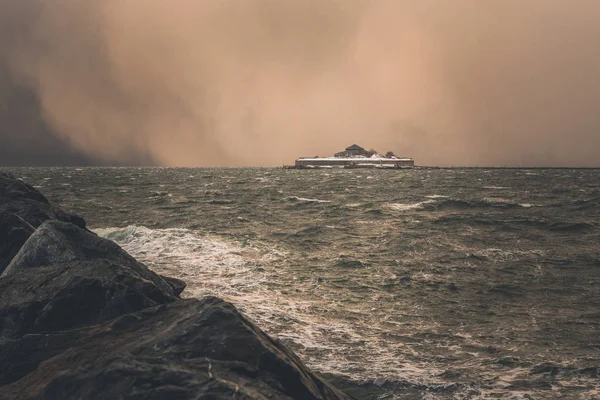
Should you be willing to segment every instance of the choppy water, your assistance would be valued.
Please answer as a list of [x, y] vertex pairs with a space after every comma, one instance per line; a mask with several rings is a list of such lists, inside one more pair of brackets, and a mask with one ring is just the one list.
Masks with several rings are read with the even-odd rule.
[[475, 169], [394, 171], [332, 170], [104, 168], [74, 169], [57, 168], [21, 169], [11, 171], [42, 190], [50, 199], [83, 216], [95, 231], [118, 242], [129, 252], [159, 272], [187, 280], [186, 296], [218, 295], [234, 303], [271, 334], [295, 350], [310, 367], [364, 386], [360, 396], [385, 399], [423, 398], [592, 399], [600, 397], [600, 170], [493, 170]]

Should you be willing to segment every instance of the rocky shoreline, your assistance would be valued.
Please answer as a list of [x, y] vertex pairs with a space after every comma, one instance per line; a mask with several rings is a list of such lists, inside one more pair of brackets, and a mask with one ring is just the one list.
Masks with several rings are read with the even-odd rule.
[[185, 286], [184, 281], [156, 274], [112, 242], [89, 231], [83, 218], [68, 213], [50, 202], [34, 188], [0, 171], [0, 399], [233, 399], [352, 399], [311, 371], [289, 350], [268, 336], [229, 303], [217, 298], [183, 299], [179, 297]]

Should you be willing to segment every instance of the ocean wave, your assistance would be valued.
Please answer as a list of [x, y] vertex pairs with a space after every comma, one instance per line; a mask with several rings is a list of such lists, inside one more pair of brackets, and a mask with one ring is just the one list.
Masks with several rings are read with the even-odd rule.
[[[575, 209], [580, 211], [592, 209], [597, 209], [600, 205], [600, 197], [593, 197], [591, 198], [578, 200], [565, 204], [568, 206], [574, 207]], [[562, 206], [564, 205], [560, 205], [558, 206]]]
[[220, 205], [230, 205], [235, 203], [235, 201], [234, 200], [222, 199], [215, 199], [208, 201], [209, 204]]
[[485, 199], [471, 201], [458, 199], [449, 199], [439, 202], [435, 207], [436, 210], [453, 210], [451, 209], [461, 210], [481, 208], [502, 208], [506, 209], [515, 208], [529, 208], [534, 205], [530, 203], [520, 203], [512, 202], [508, 200], [500, 198], [483, 198]]
[[[323, 372], [346, 377], [355, 382], [371, 379], [389, 380], [399, 375], [415, 384], [431, 384], [437, 381], [436, 376], [441, 370], [426, 367], [422, 362], [412, 362], [405, 357], [398, 357], [399, 345], [394, 345], [394, 350], [381, 345], [382, 325], [366, 329], [362, 321], [369, 316], [369, 312], [352, 308], [339, 315], [330, 311], [340, 305], [338, 296], [307, 296], [325, 282], [316, 276], [314, 280], [298, 279], [293, 268], [286, 267], [288, 254], [272, 247], [264, 248], [259, 244], [244, 245], [230, 242], [221, 238], [204, 236], [201, 232], [185, 229], [152, 229], [142, 226], [128, 226], [123, 228], [94, 229], [101, 236], [115, 241], [132, 255], [158, 273], [183, 279], [188, 285], [183, 293], [184, 297], [200, 297], [215, 295], [233, 303], [267, 332], [297, 352], [306, 364]], [[340, 256], [332, 261], [335, 266], [347, 271], [361, 270], [369, 266], [365, 262], [351, 257]], [[367, 367], [362, 357], [356, 357], [356, 348], [369, 355], [372, 364]], [[309, 228], [305, 233], [314, 234], [314, 229]]]
[[391, 203], [387, 205], [390, 208], [396, 211], [405, 211], [423, 209], [424, 206], [435, 202], [434, 200], [428, 200], [424, 201], [415, 203]]
[[309, 198], [304, 198], [296, 196], [292, 196], [285, 198], [286, 201], [297, 202], [316, 203], [329, 203], [332, 201], [326, 200], [315, 199]]
[[582, 221], [572, 220], [554, 220], [546, 218], [520, 218], [510, 217], [505, 219], [501, 217], [488, 217], [480, 216], [476, 217], [468, 214], [448, 214], [435, 219], [435, 223], [448, 224], [453, 224], [482, 225], [496, 228], [497, 230], [514, 231], [520, 231], [533, 233], [532, 229], [543, 231], [550, 233], [586, 233], [594, 231], [598, 229], [597, 224]]
[[554, 222], [547, 224], [546, 229], [553, 232], [562, 232], [569, 233], [571, 232], [576, 233], [587, 232], [595, 230], [597, 228], [592, 224], [584, 222]]
[[241, 255], [242, 247], [238, 245], [220, 240], [205, 237], [194, 231], [187, 229], [152, 229], [142, 226], [131, 225], [123, 228], [98, 228], [93, 230], [100, 236], [114, 241], [141, 261], [153, 266], [158, 266], [173, 260], [191, 266], [199, 267], [216, 266], [234, 267], [243, 265], [244, 261]]
[[151, 191], [149, 197], [161, 197], [165, 196], [172, 197], [172, 194], [166, 191]]
[[340, 256], [336, 261], [335, 266], [341, 268], [365, 268], [369, 266], [370, 264], [364, 261], [356, 259], [350, 258], [344, 256]]
[[396, 211], [408, 211], [415, 210], [438, 211], [464, 210], [482, 208], [500, 208], [504, 209], [519, 208], [530, 208], [536, 206], [531, 203], [522, 203], [512, 202], [506, 199], [498, 198], [486, 198], [479, 200], [467, 200], [452, 198], [440, 195], [429, 195], [427, 200], [411, 203], [388, 203], [386, 207]]

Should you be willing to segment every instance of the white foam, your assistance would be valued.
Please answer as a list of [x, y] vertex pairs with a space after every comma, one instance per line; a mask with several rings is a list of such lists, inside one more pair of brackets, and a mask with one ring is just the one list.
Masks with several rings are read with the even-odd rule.
[[[123, 228], [95, 229], [99, 235], [114, 240], [132, 255], [159, 273], [184, 279], [188, 285], [183, 295], [189, 297], [217, 296], [233, 303], [267, 332], [288, 345], [301, 356], [308, 366], [319, 371], [345, 375], [354, 380], [375, 379], [391, 380], [406, 379], [415, 382], [432, 382], [443, 369], [408, 359], [420, 350], [405, 345], [402, 341], [390, 342], [386, 335], [387, 329], [383, 324], [393, 324], [397, 321], [374, 318], [372, 308], [355, 307], [341, 302], [339, 293], [326, 289], [318, 279], [307, 280], [305, 274], [297, 272], [286, 251], [257, 243], [237, 243], [222, 238], [204, 235], [200, 232], [186, 229], [151, 229], [141, 226], [130, 226]], [[418, 328], [416, 321], [411, 327]]]
[[486, 248], [484, 249], [473, 249], [467, 254], [472, 254], [479, 257], [485, 257], [496, 262], [510, 262], [526, 260], [528, 259], [542, 257], [546, 252], [542, 250], [534, 249], [526, 251], [523, 251], [512, 249]]
[[291, 196], [286, 199], [288, 200], [292, 200], [304, 202], [326, 203], [330, 203], [332, 201], [326, 200], [315, 199], [309, 198], [304, 198], [296, 196]]
[[130, 226], [123, 228], [116, 228], [94, 229], [98, 235], [112, 240], [116, 242], [141, 261], [153, 266], [167, 263], [172, 260], [182, 263], [187, 266], [208, 267], [230, 267], [241, 266], [244, 262], [242, 255], [243, 250], [240, 246], [220, 240], [200, 236], [190, 230], [184, 229], [163, 229], [155, 230], [140, 226]]
[[[484, 202], [489, 204], [492, 205], [512, 205], [516, 204], [514, 203], [507, 199], [498, 197], [487, 197], [483, 199]], [[529, 203], [521, 203], [517, 204], [517, 205], [521, 207], [526, 208], [534, 207], [536, 205]]]
[[434, 203], [434, 200], [426, 200], [428, 201], [424, 201], [416, 203], [392, 203], [388, 204], [388, 207], [394, 210], [399, 211], [406, 211], [418, 209], [422, 208], [423, 205], [427, 204]]

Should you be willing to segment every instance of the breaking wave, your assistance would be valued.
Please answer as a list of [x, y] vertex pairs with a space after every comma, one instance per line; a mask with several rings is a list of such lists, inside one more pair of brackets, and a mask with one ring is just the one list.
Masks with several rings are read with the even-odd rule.
[[290, 196], [285, 199], [285, 200], [293, 202], [297, 202], [316, 203], [329, 203], [332, 201], [326, 200], [315, 199], [309, 198], [304, 198], [296, 196]]
[[[188, 285], [182, 295], [188, 297], [218, 296], [233, 303], [265, 330], [295, 350], [308, 365], [322, 372], [346, 377], [356, 382], [388, 382], [395, 386], [400, 376], [402, 386], [409, 380], [416, 387], [435, 387], [440, 381], [435, 377], [443, 370], [429, 368], [421, 362], [411, 362], [407, 357], [399, 357], [397, 351], [385, 345], [385, 327], [391, 320], [375, 318], [368, 326], [363, 325], [365, 318], [372, 318], [370, 308], [359, 307], [340, 315], [332, 315], [330, 311], [338, 307], [340, 299], [327, 294], [324, 298], [319, 287], [326, 284], [323, 278], [306, 279], [295, 275], [293, 269], [287, 268], [287, 255], [285, 251], [265, 247], [258, 243], [236, 243], [217, 237], [206, 236], [197, 231], [186, 229], [152, 229], [142, 226], [129, 226], [122, 228], [98, 228], [94, 230], [98, 235], [114, 241], [136, 258], [158, 273], [183, 279]], [[332, 261], [334, 270], [361, 270], [371, 267], [367, 262], [341, 255]], [[369, 354], [369, 363], [355, 354], [358, 348], [361, 354]]]
[[413, 203], [392, 203], [388, 204], [388, 208], [398, 211], [423, 210], [428, 211], [470, 210], [468, 209], [489, 208], [509, 209], [512, 208], [529, 208], [535, 206], [530, 203], [517, 203], [501, 198], [486, 198], [479, 200], [466, 200], [451, 198], [441, 195], [428, 195], [426, 200]]

